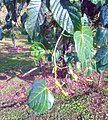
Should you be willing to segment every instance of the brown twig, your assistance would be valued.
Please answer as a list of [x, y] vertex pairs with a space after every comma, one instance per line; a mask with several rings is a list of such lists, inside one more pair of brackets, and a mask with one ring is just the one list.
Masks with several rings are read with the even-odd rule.
[[32, 72], [38, 69], [38, 67], [36, 67], [27, 72], [22, 75], [21, 77], [25, 77], [26, 76]]
[[[39, 66], [32, 69], [22, 75], [21, 77], [24, 77], [28, 75], [39, 68], [43, 68], [41, 67], [45, 66], [45, 64], [40, 66]], [[48, 63], [50, 64], [54, 63], [52, 62]]]

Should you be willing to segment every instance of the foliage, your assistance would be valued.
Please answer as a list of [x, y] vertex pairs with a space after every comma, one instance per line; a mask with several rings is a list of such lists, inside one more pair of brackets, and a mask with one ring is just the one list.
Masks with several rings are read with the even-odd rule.
[[[74, 40], [75, 47], [75, 51], [77, 54], [78, 60], [76, 61], [77, 63], [76, 65], [79, 71], [84, 67], [85, 67], [85, 75], [91, 74], [93, 69], [97, 69], [97, 71], [104, 70], [108, 68], [108, 57], [107, 52], [108, 54], [107, 44], [108, 40], [107, 35], [107, 28], [106, 28], [108, 24], [107, 17], [107, 13], [108, 9], [106, 5], [106, 1], [94, 0], [83, 0], [83, 2], [79, 1], [74, 1], [52, 0], [48, 0], [50, 1], [46, 1], [44, 5], [46, 5], [52, 14], [53, 18], [56, 22], [57, 23], [53, 24], [52, 24], [55, 28], [55, 24], [56, 24], [64, 30], [66, 32], [62, 32], [55, 46], [54, 53], [54, 58], [55, 72], [54, 70], [55, 76], [55, 82], [56, 84], [64, 95], [66, 95], [61, 86], [57, 80], [56, 71], [57, 71], [56, 56], [55, 58], [56, 54], [55, 52], [57, 51], [58, 44], [60, 41], [62, 35], [63, 39], [65, 35], [68, 39], [68, 36], [70, 37], [69, 39]], [[28, 17], [25, 25], [28, 32], [31, 37], [35, 37], [36, 39], [37, 33], [39, 34], [40, 25], [42, 25], [43, 21], [38, 20], [42, 20], [37, 17], [44, 18], [45, 18], [40, 10], [42, 9], [44, 10], [42, 5], [41, 5], [43, 1], [38, 1], [38, 6], [39, 7], [35, 7], [35, 4], [30, 4], [37, 1], [33, 1], [31, 0], [31, 1], [28, 7]], [[62, 48], [63, 54], [62, 52], [59, 58], [63, 55], [64, 56], [64, 60], [63, 64], [67, 63], [68, 68], [69, 70], [68, 74], [71, 74], [73, 78], [77, 80], [77, 76], [74, 73], [72, 69], [72, 63], [73, 57], [70, 60], [70, 62], [66, 62], [68, 61], [70, 56], [72, 56], [71, 54], [65, 54], [66, 49]], [[99, 27], [98, 30], [94, 25], [92, 29], [97, 29], [96, 35], [97, 36], [93, 36], [93, 32], [89, 26], [90, 26], [89, 20], [93, 21], [93, 17], [97, 15], [98, 14], [99, 14], [98, 23], [100, 22], [102, 27], [100, 27], [99, 26], [99, 23], [97, 26]], [[92, 45], [100, 45], [101, 48], [96, 51], [96, 55], [95, 52], [93, 52], [95, 48], [96, 47]], [[35, 13], [31, 13], [31, 11], [36, 11]], [[44, 20], [48, 20], [47, 18], [45, 19], [41, 19]], [[32, 29], [30, 29], [30, 26], [32, 26]], [[69, 51], [69, 53], [70, 53], [74, 51]], [[33, 21], [34, 22], [31, 22], [31, 18]], [[101, 5], [99, 5], [100, 3], [101, 1]], [[82, 17], [81, 19], [81, 15], [82, 13]], [[81, 24], [81, 20], [83, 20], [82, 22]], [[34, 17], [35, 19], [32, 19]], [[65, 44], [62, 45], [65, 46]]]
[[27, 92], [28, 102], [29, 107], [33, 109], [36, 113], [40, 114], [43, 113], [51, 108], [53, 104], [54, 100], [54, 99], [51, 93], [46, 86], [46, 81], [44, 80], [36, 80], [28, 90]]
[[107, 44], [108, 40], [108, 28], [103, 27], [99, 27], [97, 30], [96, 35], [96, 44], [100, 46], [105, 45], [103, 44]]
[[45, 53], [45, 48], [43, 44], [39, 42], [35, 42], [31, 47], [30, 49], [31, 53], [31, 55], [35, 58], [39, 59], [42, 58]]
[[90, 0], [92, 3], [97, 4], [99, 2], [101, 2], [102, 5], [105, 4], [106, 0]]
[[[77, 81], [78, 77], [74, 72], [72, 66], [72, 62], [74, 61], [78, 71], [84, 70], [83, 74], [87, 75], [92, 73], [93, 69], [97, 70], [98, 72], [102, 72], [108, 68], [108, 9], [106, 0], [69, 0], [32, 0], [26, 2], [30, 4], [28, 4], [26, 17], [24, 19], [23, 25], [25, 26], [26, 30], [30, 37], [35, 43], [31, 46], [30, 50], [33, 57], [39, 60], [44, 54], [47, 59], [49, 57], [48, 53], [46, 56], [46, 50], [50, 52], [50, 57], [54, 65], [54, 70], [55, 84], [60, 90], [63, 94], [67, 96], [67, 94], [62, 87], [62, 86], [57, 79], [59, 75], [58, 72], [58, 68], [61, 68], [61, 74], [65, 74], [60, 78], [65, 78], [67, 73], [70, 75], [71, 79], [75, 79]], [[43, 113], [52, 107], [54, 101], [53, 97], [48, 90], [46, 82], [42, 80], [36, 80], [30, 88], [27, 95], [28, 99], [28, 104], [32, 109], [38, 113]], [[17, 2], [8, 0], [3, 3], [7, 6], [8, 13], [5, 19], [6, 23], [3, 29], [10, 29], [12, 26], [12, 21], [17, 22], [17, 12], [16, 8]], [[23, 8], [19, 6], [19, 11]], [[53, 43], [56, 47], [51, 47]], [[52, 102], [49, 106], [48, 102]], [[41, 91], [42, 93], [42, 100], [41, 97]], [[44, 108], [44, 104], [47, 104]], [[51, 97], [52, 99], [48, 98]]]
[[106, 69], [107, 69], [108, 65], [108, 46], [102, 46], [102, 47], [98, 49], [96, 55], [95, 54], [95, 59], [97, 63], [97, 67], [98, 71], [100, 71]]
[[35, 37], [33, 36], [38, 36], [39, 30], [39, 26], [43, 24], [44, 20], [43, 6], [42, 8], [43, 4], [42, 6], [43, 2], [42, 4], [41, 0], [35, 1], [31, 0], [28, 6], [28, 8], [27, 15], [28, 15], [25, 25], [25, 27], [27, 31], [31, 38]]
[[84, 62], [88, 59], [91, 59], [92, 57], [93, 42], [93, 39], [92, 32], [88, 26], [82, 26], [82, 31], [78, 31], [74, 33], [75, 48], [78, 56], [79, 60], [83, 66]]
[[108, 7], [106, 6], [104, 6], [101, 8], [100, 17], [101, 22], [104, 26], [108, 24]]
[[59, 0], [58, 1], [52, 0], [50, 2], [50, 9], [52, 13], [53, 17], [60, 26], [69, 33], [72, 34], [75, 32], [73, 31], [80, 30], [81, 30], [81, 13], [80, 9], [81, 9], [80, 3], [77, 2], [73, 3], [73, 6], [69, 1], [65, 1], [63, 2]]

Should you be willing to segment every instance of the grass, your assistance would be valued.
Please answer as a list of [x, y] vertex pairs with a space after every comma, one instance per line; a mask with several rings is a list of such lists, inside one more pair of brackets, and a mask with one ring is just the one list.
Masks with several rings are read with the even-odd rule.
[[[108, 87], [106, 86], [99, 89], [99, 93], [93, 92], [85, 95], [83, 90], [79, 90], [77, 95], [74, 96], [70, 98], [62, 96], [63, 95], [54, 94], [55, 100], [55, 102], [52, 109], [51, 109], [47, 112], [41, 115], [38, 115], [31, 110], [27, 105], [27, 102], [21, 102], [22, 99], [17, 95], [15, 94], [23, 91], [23, 88], [27, 89], [30, 85], [29, 80], [30, 82], [30, 77], [28, 77], [28, 82], [26, 79], [22, 79], [17, 75], [24, 73], [28, 71], [35, 66], [34, 61], [30, 56], [30, 54], [29, 50], [30, 44], [27, 43], [27, 41], [26, 37], [21, 35], [17, 40], [17, 46], [25, 46], [26, 50], [21, 52], [9, 53], [6, 48], [12, 46], [12, 43], [10, 38], [6, 38], [1, 41], [0, 52], [3, 54], [0, 54], [0, 70], [1, 76], [5, 73], [12, 78], [11, 80], [7, 82], [5, 78], [0, 80], [0, 84], [1, 88], [2, 86], [4, 87], [0, 89], [0, 107], [2, 106], [6, 106], [8, 107], [0, 108], [0, 120], [77, 120], [82, 118], [84, 120], [99, 120], [102, 118], [103, 120], [107, 120], [108, 119], [107, 110], [108, 100], [108, 96], [106, 96], [108, 91]], [[11, 106], [11, 107], [6, 105], [14, 104], [16, 101], [16, 104]], [[103, 116], [106, 115], [105, 117]]]
[[[36, 115], [36, 113], [35, 113], [31, 110], [30, 110], [26, 104], [22, 106], [18, 105], [20, 106], [15, 106], [12, 108], [7, 108], [2, 111], [4, 113], [1, 116], [1, 120], [12, 120], [10, 119], [15, 120], [55, 120], [53, 119], [58, 120], [74, 120], [81, 115], [81, 117], [82, 115], [84, 120], [93, 120], [92, 116], [91, 111], [88, 111], [87, 106], [87, 100], [86, 102], [87, 98], [86, 96], [86, 100], [84, 96], [83, 100], [82, 98], [76, 100], [76, 98], [72, 99], [71, 102], [68, 98], [66, 103], [63, 103], [55, 104], [52, 109], [45, 113], [41, 115]], [[58, 99], [57, 95], [55, 95], [55, 99]], [[59, 98], [62, 98], [62, 96], [59, 96]], [[64, 99], [65, 98], [61, 99], [64, 100]]]
[[2, 111], [2, 116], [1, 114], [0, 120], [29, 120], [28, 112], [27, 108], [24, 107], [23, 109], [23, 106], [20, 106], [19, 109], [16, 105], [16, 108], [15, 106], [13, 110], [13, 108], [9, 108], [5, 109]]
[[[12, 79], [8, 82], [7, 82], [4, 80], [0, 80], [0, 85], [5, 87], [0, 91], [0, 106], [5, 106], [10, 104], [14, 104], [15, 102], [19, 102], [18, 103], [10, 107], [6, 107], [2, 109], [0, 109], [0, 120], [77, 120], [82, 118], [84, 120], [94, 120], [96, 115], [96, 120], [99, 120], [104, 114], [103, 110], [107, 110], [107, 106], [105, 106], [107, 103], [108, 97], [104, 97], [103, 94], [106, 94], [107, 92], [107, 86], [104, 90], [103, 88], [101, 89], [100, 87], [100, 91], [101, 91], [99, 95], [102, 95], [102, 96], [99, 97], [99, 96], [93, 98], [92, 94], [96, 94], [94, 93], [90, 93], [89, 95], [85, 94], [84, 95], [80, 96], [81, 92], [83, 94], [83, 91], [79, 90], [80, 92], [80, 94], [76, 94], [78, 95], [71, 97], [73, 98], [65, 98], [64, 96], [55, 94], [55, 102], [52, 109], [45, 113], [41, 115], [38, 115], [35, 113], [28, 107], [26, 102], [21, 103], [20, 100], [19, 96], [16, 95], [16, 93], [20, 92], [22, 87], [25, 87], [26, 90], [30, 84], [29, 85], [28, 81], [20, 79], [17, 75], [17, 73], [23, 72], [23, 73], [34, 67], [34, 60], [29, 57], [30, 55], [29, 50], [29, 46], [30, 45], [26, 44], [25, 39], [21, 41], [17, 41], [18, 45], [26, 46], [27, 47], [27, 51], [25, 51], [18, 53], [8, 53], [5, 48], [5, 44], [9, 45], [12, 43], [9, 41], [3, 41], [1, 50], [2, 54], [0, 54], [0, 73], [3, 74], [3, 72], [8, 73], [8, 75], [12, 77]], [[94, 107], [95, 105], [95, 100], [100, 99], [100, 97], [104, 99], [104, 103], [100, 103], [100, 106], [96, 108]], [[89, 103], [91, 100], [93, 105], [89, 105]], [[92, 106], [93, 109], [96, 109], [94, 112], [90, 107], [91, 106]], [[105, 115], [106, 113], [108, 111], [105, 111]], [[104, 106], [104, 109], [101, 107]], [[96, 113], [96, 110], [99, 111]], [[108, 118], [108, 116], [105, 117]]]

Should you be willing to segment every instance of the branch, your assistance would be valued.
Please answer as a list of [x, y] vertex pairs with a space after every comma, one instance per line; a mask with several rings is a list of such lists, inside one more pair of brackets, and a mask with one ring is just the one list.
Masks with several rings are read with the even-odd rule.
[[58, 44], [60, 41], [63, 34], [65, 30], [63, 30], [59, 38], [58, 39], [56, 44], [55, 47], [53, 54], [54, 56], [54, 61], [55, 73], [54, 71], [55, 75], [55, 81], [57, 77], [56, 71], [57, 71], [56, 56], [56, 52]]
[[55, 86], [56, 86], [60, 89], [61, 93], [65, 96], [69, 96], [68, 95], [63, 89], [62, 86], [57, 79], [57, 75], [56, 71], [57, 73], [57, 68], [56, 57], [56, 53], [57, 47], [60, 41], [65, 30], [63, 30], [61, 34], [56, 43], [55, 48], [53, 53], [54, 59], [54, 69], [55, 81], [54, 82]]
[[27, 72], [22, 75], [21, 77], [25, 77], [26, 76], [32, 72], [38, 69], [38, 67], [36, 67]]

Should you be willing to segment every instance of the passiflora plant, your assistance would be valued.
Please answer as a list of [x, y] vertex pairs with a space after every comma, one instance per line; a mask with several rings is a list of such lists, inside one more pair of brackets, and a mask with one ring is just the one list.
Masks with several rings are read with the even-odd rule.
[[[53, 30], [52, 35], [53, 33], [57, 34], [57, 28], [61, 29], [60, 30], [59, 33], [59, 37], [55, 37], [55, 35], [52, 37], [58, 38], [58, 39], [55, 44], [55, 46], [53, 50], [52, 59], [54, 64], [55, 84], [61, 91], [65, 96], [69, 96], [68, 95], [63, 89], [60, 83], [58, 82], [57, 77], [58, 77], [57, 72], [58, 69], [57, 60], [62, 58], [64, 67], [66, 67], [71, 78], [76, 80], [78, 79], [77, 75], [73, 72], [72, 65], [72, 60], [76, 60], [76, 70], [80, 71], [85, 68], [85, 74], [87, 75], [92, 73], [93, 69], [97, 70], [100, 74], [101, 73], [106, 69], [108, 69], [108, 10], [107, 1], [105, 0], [30, 0], [29, 4], [27, 8], [27, 14], [28, 16], [26, 20], [25, 25], [26, 30], [32, 39], [36, 41], [31, 47], [31, 55], [37, 59], [39, 59], [46, 55], [45, 53], [46, 47], [44, 43], [47, 41], [47, 37], [45, 36], [47, 29], [44, 25], [48, 24], [49, 25], [51, 29], [49, 35]], [[54, 100], [52, 93], [48, 90], [46, 81], [44, 80], [35, 80], [27, 92], [28, 102], [29, 107], [33, 109], [36, 113], [40, 114], [43, 113], [52, 107]], [[62, 45], [63, 43], [62, 52], [57, 59], [57, 56], [58, 52], [56, 51], [60, 50], [58, 47], [58, 46], [61, 40], [62, 42], [63, 40]], [[74, 46], [74, 50], [69, 50], [70, 46], [70, 44]], [[91, 25], [91, 20], [93, 22], [95, 17], [98, 19], [92, 24]], [[51, 16], [51, 18], [48, 18], [49, 13]], [[42, 34], [42, 30], [43, 28], [44, 32]], [[53, 39], [51, 36], [49, 40]], [[40, 41], [43, 39], [44, 42]]]

